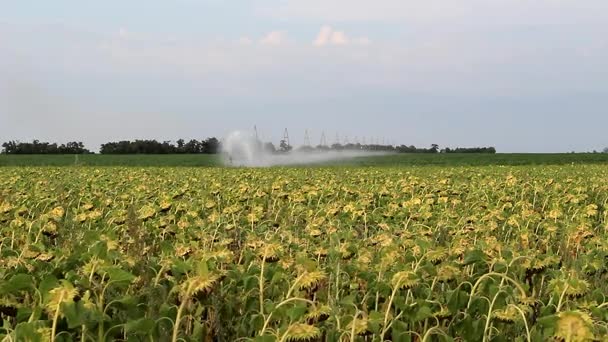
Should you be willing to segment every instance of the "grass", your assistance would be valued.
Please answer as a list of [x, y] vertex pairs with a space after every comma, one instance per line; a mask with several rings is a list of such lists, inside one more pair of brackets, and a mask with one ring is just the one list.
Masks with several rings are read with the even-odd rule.
[[[330, 162], [329, 165], [354, 166], [472, 166], [497, 165], [552, 165], [581, 164], [608, 164], [608, 154], [577, 153], [551, 154], [533, 154], [399, 154], [371, 157], [366, 157]], [[202, 154], [190, 155], [186, 154], [164, 155], [148, 155], [140, 154], [137, 155], [0, 155], [0, 166], [69, 166], [73, 165], [90, 166], [125, 166], [148, 167], [168, 167], [172, 166], [189, 167], [208, 167], [221, 166], [219, 155], [206, 155]]]

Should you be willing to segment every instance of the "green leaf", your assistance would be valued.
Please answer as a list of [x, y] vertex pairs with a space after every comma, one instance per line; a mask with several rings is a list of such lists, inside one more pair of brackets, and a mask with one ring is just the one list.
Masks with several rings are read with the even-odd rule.
[[243, 280], [244, 286], [244, 290], [250, 290], [256, 288], [258, 285], [258, 281], [256, 277], [254, 276], [248, 276]]
[[68, 323], [68, 328], [71, 329], [81, 326], [85, 321], [86, 318], [85, 313], [86, 310], [81, 302], [67, 302], [62, 304], [62, 312], [66, 319]]
[[155, 321], [149, 318], [142, 318], [136, 320], [128, 321], [125, 326], [125, 329], [128, 334], [150, 334], [155, 327]]
[[276, 338], [272, 335], [266, 335], [262, 336], [257, 336], [252, 340], [255, 342], [275, 342], [276, 340]]
[[379, 321], [383, 322], [385, 314], [381, 312], [377, 311], [371, 311], [368, 316], [368, 319], [372, 321]]
[[118, 282], [116, 283], [126, 282], [131, 283], [135, 278], [135, 276], [129, 272], [126, 271], [118, 267], [108, 267], [103, 269], [107, 274], [109, 276], [109, 280], [112, 282]]
[[421, 321], [426, 319], [432, 317], [433, 312], [432, 312], [431, 308], [425, 305], [421, 305], [423, 306], [419, 306], [414, 318], [416, 322], [417, 321]]
[[46, 327], [46, 321], [32, 321], [34, 322], [21, 323], [16, 326], [14, 331], [15, 335], [19, 337], [19, 341], [20, 340], [31, 342], [42, 342], [42, 337], [40, 333], [38, 333], [38, 329], [41, 328]]
[[269, 313], [274, 311], [276, 306], [276, 304], [270, 301], [265, 301], [264, 305], [264, 312]]
[[400, 320], [395, 320], [392, 325], [391, 330], [392, 337], [394, 341], [401, 341], [408, 342], [412, 340], [411, 336], [412, 335], [407, 332], [409, 331], [408, 326], [406, 323]]
[[172, 266], [171, 270], [175, 277], [179, 275], [186, 274], [193, 269], [190, 263], [180, 260], [176, 260]]
[[2, 283], [0, 287], [0, 294], [15, 294], [20, 291], [27, 290], [33, 288], [34, 284], [34, 280], [32, 276], [25, 274], [17, 274], [13, 276], [7, 281]]
[[252, 330], [258, 331], [261, 330], [264, 324], [264, 316], [259, 314], [253, 314], [252, 313], [250, 323], [251, 321], [251, 326]]
[[552, 335], [556, 328], [559, 317], [556, 315], [552, 315], [548, 316], [541, 317], [537, 320], [537, 324], [542, 330], [546, 337]]
[[384, 313], [383, 313], [376, 311], [371, 311], [368, 316], [369, 322], [368, 320], [370, 331], [376, 334], [380, 333], [380, 329], [381, 329], [384, 323]]
[[272, 286], [278, 283], [284, 278], [284, 274], [280, 272], [275, 272], [272, 276], [272, 277], [270, 281], [269, 286]]
[[473, 250], [468, 252], [467, 252], [464, 258], [463, 264], [466, 266], [467, 265], [475, 264], [476, 263], [485, 261], [485, 254], [480, 250]]
[[454, 291], [453, 291], [448, 300], [447, 306], [451, 313], [457, 313], [460, 309], [464, 309], [466, 306], [469, 298], [469, 294], [467, 292], [460, 290], [456, 290]]
[[395, 296], [393, 304], [396, 308], [402, 311], [407, 311], [411, 309], [411, 306], [407, 302], [405, 295], [399, 295]]
[[350, 305], [355, 303], [355, 297], [354, 295], [350, 295], [342, 298], [339, 303], [344, 306]]
[[51, 275], [49, 275], [44, 278], [40, 283], [38, 287], [39, 292], [43, 294], [44, 301], [46, 301], [49, 291], [56, 287], [59, 283], [56, 277]]
[[200, 276], [205, 276], [209, 274], [209, 268], [206, 259], [205, 261], [204, 259], [200, 261], [197, 266], [197, 274]]
[[16, 321], [19, 322], [25, 322], [29, 320], [33, 315], [34, 319], [38, 319], [40, 315], [41, 311], [41, 309], [39, 308], [33, 309], [29, 307], [22, 307], [17, 309]]
[[291, 321], [296, 321], [298, 320], [306, 313], [307, 309], [306, 305], [300, 304], [298, 304], [293, 307], [287, 310], [287, 314], [288, 316]]

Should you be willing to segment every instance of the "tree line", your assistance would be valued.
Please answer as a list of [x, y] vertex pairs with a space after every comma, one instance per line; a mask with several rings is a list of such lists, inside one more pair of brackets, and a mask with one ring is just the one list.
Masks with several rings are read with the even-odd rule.
[[186, 142], [184, 139], [180, 139], [173, 143], [169, 141], [159, 142], [155, 140], [141, 140], [129, 141], [109, 142], [101, 145], [100, 153], [103, 154], [214, 154], [219, 152], [220, 148], [220, 143], [217, 138], [214, 137], [203, 140], [192, 139]]
[[[180, 139], [174, 142], [170, 141], [144, 140], [125, 140], [101, 144], [99, 154], [215, 154], [221, 151], [221, 142], [215, 137], [200, 140], [192, 139], [188, 140]], [[360, 144], [341, 144], [337, 143], [332, 145], [304, 146], [299, 147], [298, 151], [338, 151], [342, 150], [355, 151], [375, 151], [405, 153], [486, 153], [491, 154], [496, 153], [495, 147], [452, 148], [448, 147], [441, 149], [436, 143], [427, 148], [418, 147], [411, 145], [402, 145]], [[6, 154], [86, 154], [93, 153], [84, 147], [83, 142], [69, 142], [65, 144], [50, 143], [34, 140], [30, 142], [11, 141], [3, 143], [1, 153]], [[271, 142], [260, 143], [264, 150], [273, 153], [289, 152], [294, 148], [285, 141], [276, 146]]]
[[26, 142], [9, 141], [2, 144], [2, 153], [7, 154], [88, 154], [92, 152], [85, 148], [83, 142], [70, 142], [63, 144], [41, 142], [38, 140], [34, 140], [30, 143]]

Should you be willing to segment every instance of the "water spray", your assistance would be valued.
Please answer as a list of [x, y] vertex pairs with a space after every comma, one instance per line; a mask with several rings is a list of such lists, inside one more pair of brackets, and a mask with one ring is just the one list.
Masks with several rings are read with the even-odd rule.
[[[297, 165], [315, 164], [361, 157], [375, 156], [388, 154], [383, 152], [352, 150], [334, 150], [306, 148], [293, 150], [289, 144], [289, 137], [287, 129], [285, 129], [282, 144], [282, 148], [277, 152], [266, 149], [264, 144], [257, 136], [257, 128], [254, 128], [253, 134], [240, 131], [231, 132], [228, 136], [223, 139], [222, 148], [222, 154], [224, 165], [235, 167], [263, 167]], [[321, 145], [326, 144], [325, 139], [325, 134], [323, 133], [321, 141]], [[308, 134], [306, 133], [308, 143], [310, 144]]]

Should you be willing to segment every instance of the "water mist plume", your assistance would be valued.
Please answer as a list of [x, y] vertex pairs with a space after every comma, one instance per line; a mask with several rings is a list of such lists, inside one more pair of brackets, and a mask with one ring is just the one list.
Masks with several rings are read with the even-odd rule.
[[225, 166], [258, 167], [285, 166], [292, 165], [300, 165], [320, 163], [363, 157], [386, 155], [386, 152], [344, 150], [340, 151], [330, 150], [294, 150], [287, 152], [273, 152], [264, 148], [264, 144], [251, 135], [240, 131], [236, 131], [229, 134], [224, 140], [222, 144], [222, 151], [223, 162]]

